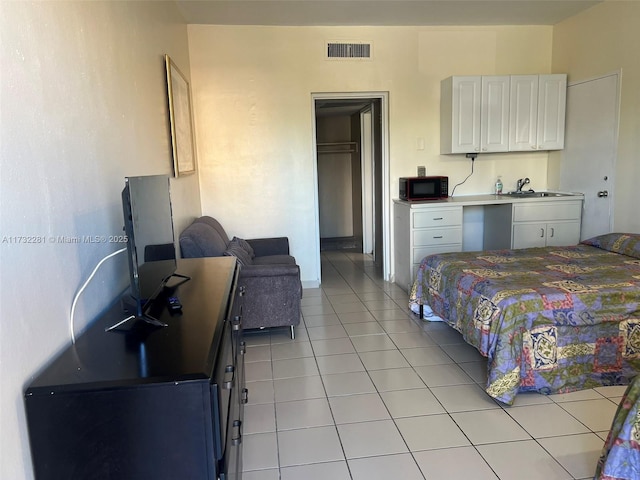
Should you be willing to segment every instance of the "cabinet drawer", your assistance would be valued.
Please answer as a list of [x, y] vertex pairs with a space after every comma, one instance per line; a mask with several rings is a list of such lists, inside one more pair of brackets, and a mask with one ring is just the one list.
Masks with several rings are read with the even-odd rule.
[[440, 245], [436, 246], [415, 248], [413, 249], [412, 262], [415, 264], [419, 264], [422, 260], [426, 256], [435, 254], [453, 252], [462, 252], [462, 245], [460, 242], [459, 244], [447, 245]]
[[462, 243], [462, 226], [457, 227], [439, 228], [434, 229], [414, 230], [413, 235], [413, 247], [427, 246], [431, 246], [449, 244]]
[[431, 209], [420, 211], [413, 212], [413, 228], [422, 228], [442, 226], [453, 226], [462, 225], [462, 207], [453, 207], [455, 208]]
[[581, 219], [581, 202], [575, 202], [563, 201], [561, 202], [554, 202], [524, 203], [514, 204], [513, 209], [513, 222], [530, 221], [542, 221], [565, 220]]

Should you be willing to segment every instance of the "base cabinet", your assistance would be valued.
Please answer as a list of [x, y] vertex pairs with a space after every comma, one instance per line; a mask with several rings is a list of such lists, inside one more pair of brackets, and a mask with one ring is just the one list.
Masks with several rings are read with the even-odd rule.
[[[524, 199], [511, 199], [507, 196], [485, 195], [450, 198], [446, 200], [415, 202], [394, 200], [394, 282], [403, 289], [410, 291], [423, 258], [432, 254], [464, 251], [477, 248], [487, 250], [511, 249], [535, 247], [577, 245], [580, 236], [583, 195], [568, 195], [561, 199], [541, 198], [536, 200]], [[473, 213], [481, 209], [481, 221], [477, 222]], [[481, 247], [477, 247], [476, 234], [482, 238]]]
[[580, 236], [582, 201], [566, 202], [548, 202], [544, 204], [534, 202], [513, 204], [513, 218], [511, 240], [511, 248], [520, 248], [575, 245], [579, 242]]
[[551, 223], [542, 223], [520, 224], [514, 225], [512, 239], [514, 248], [520, 248], [573, 245], [577, 243], [576, 239], [580, 236], [580, 222], [553, 222]]
[[242, 296], [236, 291], [237, 267], [234, 257], [180, 260], [178, 264], [179, 273], [190, 276], [191, 280], [177, 288], [174, 294], [180, 298], [183, 308], [182, 315], [170, 315], [164, 305], [154, 315], [169, 326], [160, 329], [137, 321], [109, 333], [104, 330], [123, 318], [119, 303], [111, 309], [38, 375], [25, 392], [25, 407], [34, 472], [36, 480], [164, 480], [187, 479], [199, 480], [240, 479], [242, 470], [242, 432], [243, 410], [248, 394], [244, 384], [244, 344], [242, 338]]
[[394, 250], [396, 283], [405, 289], [409, 290], [421, 261], [427, 255], [441, 253], [462, 251], [462, 206], [445, 206], [441, 204], [414, 204], [394, 202], [395, 238], [395, 245]]

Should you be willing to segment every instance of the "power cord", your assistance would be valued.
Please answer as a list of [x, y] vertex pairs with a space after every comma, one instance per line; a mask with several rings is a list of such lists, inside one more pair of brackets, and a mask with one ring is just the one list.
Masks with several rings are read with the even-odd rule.
[[94, 276], [99, 268], [104, 262], [110, 258], [115, 256], [127, 250], [127, 248], [123, 248], [110, 254], [103, 258], [96, 266], [88, 278], [76, 294], [72, 303], [70, 315], [70, 324], [69, 326], [71, 335], [72, 343], [75, 344], [74, 321], [74, 314], [76, 305], [79, 298], [82, 293]]
[[455, 189], [460, 185], [464, 184], [470, 177], [474, 172], [474, 162], [478, 154], [476, 153], [467, 153], [465, 158], [470, 158], [472, 162], [471, 165], [471, 171], [469, 175], [461, 182], [455, 185], [452, 191], [451, 196], [452, 198], [454, 195]]

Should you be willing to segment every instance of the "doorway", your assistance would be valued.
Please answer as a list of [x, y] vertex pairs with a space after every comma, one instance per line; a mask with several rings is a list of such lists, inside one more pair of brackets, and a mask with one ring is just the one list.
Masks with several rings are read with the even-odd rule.
[[389, 214], [383, 206], [389, 204], [388, 179], [388, 140], [386, 115], [387, 103], [387, 93], [348, 93], [344, 94], [313, 94], [316, 190], [316, 206], [318, 245], [317, 262], [320, 267], [320, 251], [333, 250], [353, 251], [370, 255], [385, 279], [389, 278], [388, 231]]

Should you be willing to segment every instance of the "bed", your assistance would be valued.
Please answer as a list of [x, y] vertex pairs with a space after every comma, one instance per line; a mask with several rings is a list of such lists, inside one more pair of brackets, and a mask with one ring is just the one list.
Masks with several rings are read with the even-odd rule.
[[518, 392], [535, 391], [547, 394], [567, 392], [604, 385], [626, 385], [640, 370], [640, 234], [625, 234], [616, 233], [598, 236], [570, 247], [552, 247], [438, 254], [425, 257], [420, 264], [410, 295], [411, 309], [428, 307], [439, 317], [461, 333], [464, 339], [488, 359], [486, 392], [501, 403], [512, 404]]
[[640, 476], [640, 377], [636, 376], [626, 390], [620, 402], [598, 462], [595, 476], [595, 480], [637, 480]]

